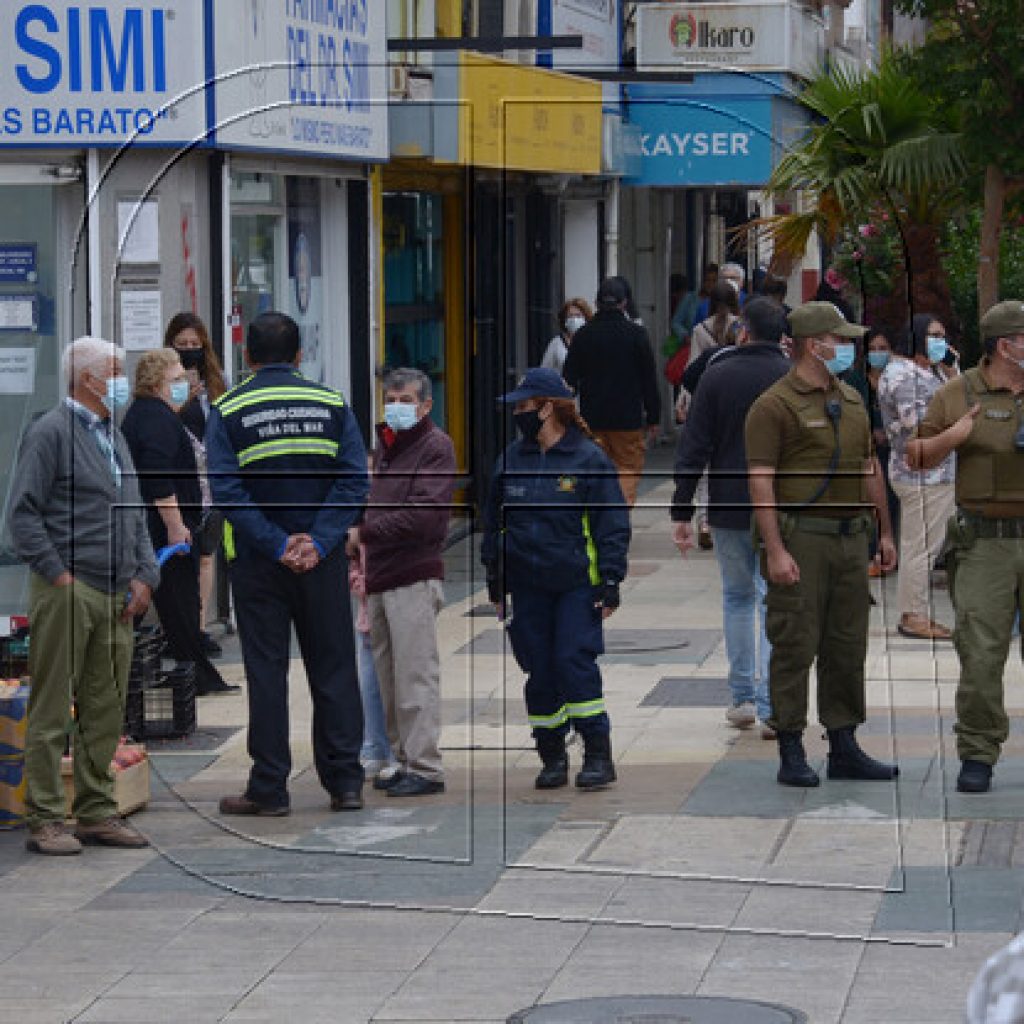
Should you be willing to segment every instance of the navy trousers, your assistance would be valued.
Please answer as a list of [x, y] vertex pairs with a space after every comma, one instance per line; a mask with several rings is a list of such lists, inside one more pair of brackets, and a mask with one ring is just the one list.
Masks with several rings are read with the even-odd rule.
[[610, 723], [605, 709], [602, 679], [596, 658], [604, 651], [601, 611], [594, 606], [596, 590], [589, 585], [566, 592], [553, 592], [517, 586], [512, 591], [512, 617], [509, 627], [509, 635], [516, 661], [528, 677], [525, 686], [525, 698], [533, 736], [540, 741], [549, 736], [565, 736], [570, 724], [583, 736], [610, 733]]
[[287, 782], [292, 766], [289, 742], [287, 681], [293, 623], [313, 701], [312, 741], [315, 767], [323, 787], [334, 796], [361, 787], [364, 778], [359, 756], [363, 735], [363, 715], [356, 667], [350, 603], [347, 597], [347, 564], [339, 547], [310, 572], [299, 574], [260, 556], [243, 555], [230, 564], [230, 575], [247, 681], [249, 708], [248, 751], [253, 763], [245, 796], [268, 807], [288, 805]]

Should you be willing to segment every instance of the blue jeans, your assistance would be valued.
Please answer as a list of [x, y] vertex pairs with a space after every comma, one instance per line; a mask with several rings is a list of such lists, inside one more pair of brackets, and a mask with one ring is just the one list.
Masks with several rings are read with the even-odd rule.
[[729, 682], [733, 704], [754, 701], [758, 718], [766, 722], [772, 715], [768, 687], [770, 648], [765, 631], [765, 606], [766, 584], [759, 570], [758, 559], [749, 530], [714, 528], [713, 532], [714, 548], [719, 565], [723, 590], [723, 617], [726, 651], [729, 663]]
[[363, 761], [379, 761], [389, 765], [393, 761], [392, 753], [386, 732], [385, 713], [374, 663], [371, 640], [368, 633], [357, 633], [358, 671], [364, 718], [364, 740], [360, 755]]

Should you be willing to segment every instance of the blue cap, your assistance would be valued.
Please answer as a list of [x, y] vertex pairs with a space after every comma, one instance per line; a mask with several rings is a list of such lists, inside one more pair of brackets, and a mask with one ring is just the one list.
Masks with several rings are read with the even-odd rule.
[[536, 398], [548, 398], [571, 399], [575, 396], [558, 372], [550, 368], [538, 367], [529, 369], [522, 378], [514, 390], [502, 396], [498, 401], [510, 403]]

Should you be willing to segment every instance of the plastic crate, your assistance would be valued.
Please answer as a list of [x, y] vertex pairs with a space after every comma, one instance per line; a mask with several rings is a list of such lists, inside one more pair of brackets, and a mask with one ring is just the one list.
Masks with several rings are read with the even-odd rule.
[[149, 686], [129, 688], [126, 704], [125, 733], [136, 740], [175, 738], [191, 735], [197, 728], [195, 666], [190, 663], [180, 663], [172, 671], [158, 675], [154, 684]]
[[135, 631], [131, 665], [129, 675], [129, 691], [154, 685], [160, 672], [161, 656], [165, 643], [163, 634], [159, 627], [144, 627]]

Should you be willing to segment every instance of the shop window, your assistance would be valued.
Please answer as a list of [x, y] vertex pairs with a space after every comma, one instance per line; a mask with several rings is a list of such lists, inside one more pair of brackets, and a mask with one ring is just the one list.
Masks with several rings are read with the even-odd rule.
[[385, 369], [406, 366], [418, 368], [430, 377], [433, 390], [433, 419], [443, 429], [447, 423], [446, 369], [445, 352], [444, 261], [442, 196], [430, 193], [388, 193], [384, 198]]

